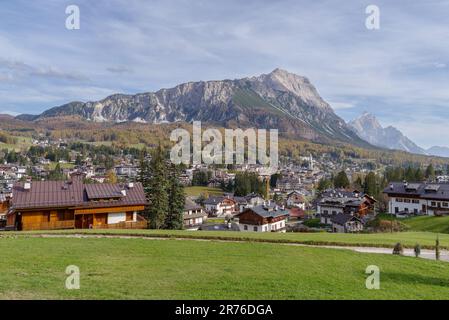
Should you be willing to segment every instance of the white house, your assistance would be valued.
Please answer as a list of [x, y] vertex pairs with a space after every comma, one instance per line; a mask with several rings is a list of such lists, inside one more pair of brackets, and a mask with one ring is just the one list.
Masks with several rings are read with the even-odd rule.
[[229, 214], [233, 214], [238, 211], [238, 207], [236, 201], [230, 197], [220, 196], [212, 196], [204, 201], [205, 209], [207, 213], [213, 216], [225, 216]]
[[248, 194], [247, 196], [241, 197], [234, 197], [234, 199], [237, 203], [238, 208], [239, 212], [243, 212], [246, 208], [250, 208], [252, 207], [261, 205], [265, 203], [265, 201], [260, 195], [252, 193], [253, 194]]
[[364, 226], [363, 221], [359, 218], [351, 215], [345, 214], [338, 214], [332, 217], [331, 216], [332, 231], [338, 233], [344, 233], [359, 232], [363, 230]]
[[207, 215], [204, 211], [202, 207], [191, 200], [187, 198], [186, 197], [184, 208], [183, 218], [184, 222], [184, 228], [191, 230], [198, 230], [199, 226], [203, 224], [206, 220], [207, 219]]
[[286, 225], [286, 221], [289, 215], [288, 211], [281, 207], [273, 205], [261, 205], [246, 209], [235, 217], [239, 219], [239, 227], [240, 231], [257, 232], [285, 232]]
[[383, 192], [388, 195], [388, 212], [399, 217], [403, 216], [407, 216], [411, 214], [418, 215], [442, 215], [449, 214], [449, 184], [441, 183], [419, 183], [393, 182], [386, 188], [385, 188]]
[[350, 191], [335, 189], [330, 189], [323, 192], [317, 202], [317, 214], [320, 214], [321, 223], [326, 224], [331, 224], [331, 217], [339, 214], [356, 215], [363, 216], [373, 212], [376, 201], [375, 199], [365, 194], [355, 191]]

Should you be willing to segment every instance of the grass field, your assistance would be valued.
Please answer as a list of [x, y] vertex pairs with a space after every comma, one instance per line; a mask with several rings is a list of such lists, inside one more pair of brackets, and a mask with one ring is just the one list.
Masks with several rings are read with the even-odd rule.
[[222, 190], [219, 188], [208, 187], [200, 186], [192, 186], [190, 187], [186, 187], [185, 190], [187, 196], [199, 196], [206, 193], [210, 195], [208, 196], [215, 195], [223, 195], [223, 190]]
[[[59, 163], [61, 169], [72, 169], [76, 166], [72, 163]], [[56, 167], [58, 163], [56, 162], [51, 162], [51, 163], [47, 165], [48, 170], [54, 170]]]
[[[12, 236], [0, 238], [0, 248], [2, 255], [0, 266], [2, 273], [0, 284], [0, 299], [447, 299], [449, 287], [449, 263], [381, 254], [365, 254], [344, 250], [290, 246], [268, 243], [255, 243], [215, 242], [184, 240], [163, 240], [100, 238], [33, 238]], [[65, 270], [68, 265], [77, 265], [80, 269], [80, 290], [65, 290]], [[380, 267], [380, 290], [369, 290], [365, 288], [366, 268], [369, 264]]]
[[[13, 233], [0, 233], [0, 235], [38, 235], [43, 233], [50, 234], [85, 234], [96, 235], [126, 235], [148, 237], [198, 239], [242, 241], [284, 243], [292, 243], [316, 245], [339, 245], [354, 246], [377, 247], [393, 247], [397, 242], [401, 242], [404, 247], [412, 248], [418, 243], [424, 248], [433, 248], [436, 238], [436, 234], [428, 232], [403, 232], [389, 233], [355, 234], [329, 233], [322, 232], [316, 233], [263, 233], [241, 232], [215, 231], [186, 231], [164, 230], [130, 230], [112, 229], [106, 230], [94, 229], [92, 230], [74, 230], [52, 231], [36, 231]], [[439, 234], [440, 246], [442, 248], [449, 249], [449, 234]]]
[[3, 149], [13, 150], [19, 152], [17, 151], [27, 150], [32, 144], [32, 138], [28, 137], [16, 136], [13, 137], [17, 139], [17, 143], [13, 144], [6, 144], [2, 142], [0, 142], [0, 150]]
[[413, 231], [425, 231], [439, 233], [449, 233], [449, 216], [436, 217], [434, 216], [421, 216], [419, 217], [415, 217], [406, 219], [402, 219], [398, 220], [405, 224]]

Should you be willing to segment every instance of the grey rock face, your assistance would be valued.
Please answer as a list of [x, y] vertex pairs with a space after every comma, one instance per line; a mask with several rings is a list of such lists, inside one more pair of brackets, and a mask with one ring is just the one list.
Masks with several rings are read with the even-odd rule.
[[358, 135], [361, 138], [373, 145], [390, 149], [400, 150], [418, 154], [426, 154], [425, 150], [418, 146], [412, 141], [404, 135], [397, 129], [391, 126], [384, 128], [382, 127], [374, 115], [365, 112], [359, 117], [349, 123], [349, 124]]
[[98, 122], [119, 122], [130, 121], [153, 124], [182, 121], [190, 122], [195, 120], [227, 126], [234, 126], [279, 129], [280, 133], [297, 137], [321, 141], [331, 139], [361, 145], [366, 145], [331, 108], [320, 96], [315, 88], [308, 79], [280, 69], [276, 69], [270, 73], [254, 77], [232, 80], [192, 82], [181, 84], [173, 88], [132, 95], [116, 94], [99, 101], [87, 102], [73, 102], [57, 107], [48, 110], [32, 119], [38, 119], [58, 116], [77, 115], [88, 120]]

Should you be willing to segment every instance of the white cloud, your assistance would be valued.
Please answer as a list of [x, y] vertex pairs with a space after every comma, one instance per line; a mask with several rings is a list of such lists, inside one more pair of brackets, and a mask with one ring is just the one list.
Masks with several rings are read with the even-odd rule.
[[[46, 6], [31, 2], [8, 2], [2, 5], [2, 12], [6, 13], [0, 23], [0, 92], [9, 105], [27, 109], [22, 112], [39, 112], [55, 104], [74, 100], [92, 100], [114, 92], [132, 93], [155, 90], [189, 81], [245, 77], [270, 71], [278, 66], [308, 77], [331, 106], [347, 118], [367, 110], [393, 123], [399, 121], [401, 116], [418, 113], [425, 117], [433, 115], [437, 107], [449, 114], [449, 99], [447, 66], [449, 53], [449, 25], [447, 21], [447, 1], [418, 2], [377, 0], [381, 12], [381, 29], [373, 32], [364, 27], [366, 1], [360, 0], [348, 2], [317, 2], [302, 0], [266, 1], [236, 1], [215, 2], [178, 0], [174, 1], [149, 1], [99, 0], [94, 3], [84, 0], [78, 0], [81, 11], [81, 30], [69, 31], [64, 28], [64, 7], [55, 1]], [[426, 123], [420, 125], [419, 117], [412, 123], [417, 129], [408, 129], [405, 122], [403, 128], [413, 140], [432, 139], [425, 133]]]

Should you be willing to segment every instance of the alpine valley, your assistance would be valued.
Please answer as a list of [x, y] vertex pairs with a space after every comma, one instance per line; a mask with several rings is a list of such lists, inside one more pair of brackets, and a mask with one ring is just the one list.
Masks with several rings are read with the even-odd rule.
[[[434, 147], [425, 151], [393, 127], [383, 128], [374, 116], [366, 113], [356, 120], [347, 123], [335, 113], [329, 104], [321, 98], [313, 84], [306, 78], [278, 68], [267, 74], [240, 79], [191, 82], [181, 84], [171, 88], [131, 95], [127, 94], [115, 94], [98, 101], [81, 102], [75, 101], [48, 109], [39, 115], [23, 114], [14, 117], [7, 115], [0, 115], [0, 133], [5, 141], [12, 141], [9, 136], [32, 136], [36, 133], [49, 135], [53, 138], [100, 143], [107, 142], [115, 144], [136, 146], [152, 145], [167, 138], [170, 131], [175, 127], [183, 126], [187, 128], [192, 121], [201, 121], [204, 126], [212, 126], [220, 128], [241, 128], [278, 129], [281, 141], [280, 150], [288, 156], [306, 152], [337, 152], [342, 149], [347, 155], [372, 158], [388, 162], [399, 162], [408, 157], [410, 161], [421, 162], [429, 155], [444, 157], [449, 156], [449, 151], [442, 147]], [[413, 159], [403, 154], [413, 153]]]

